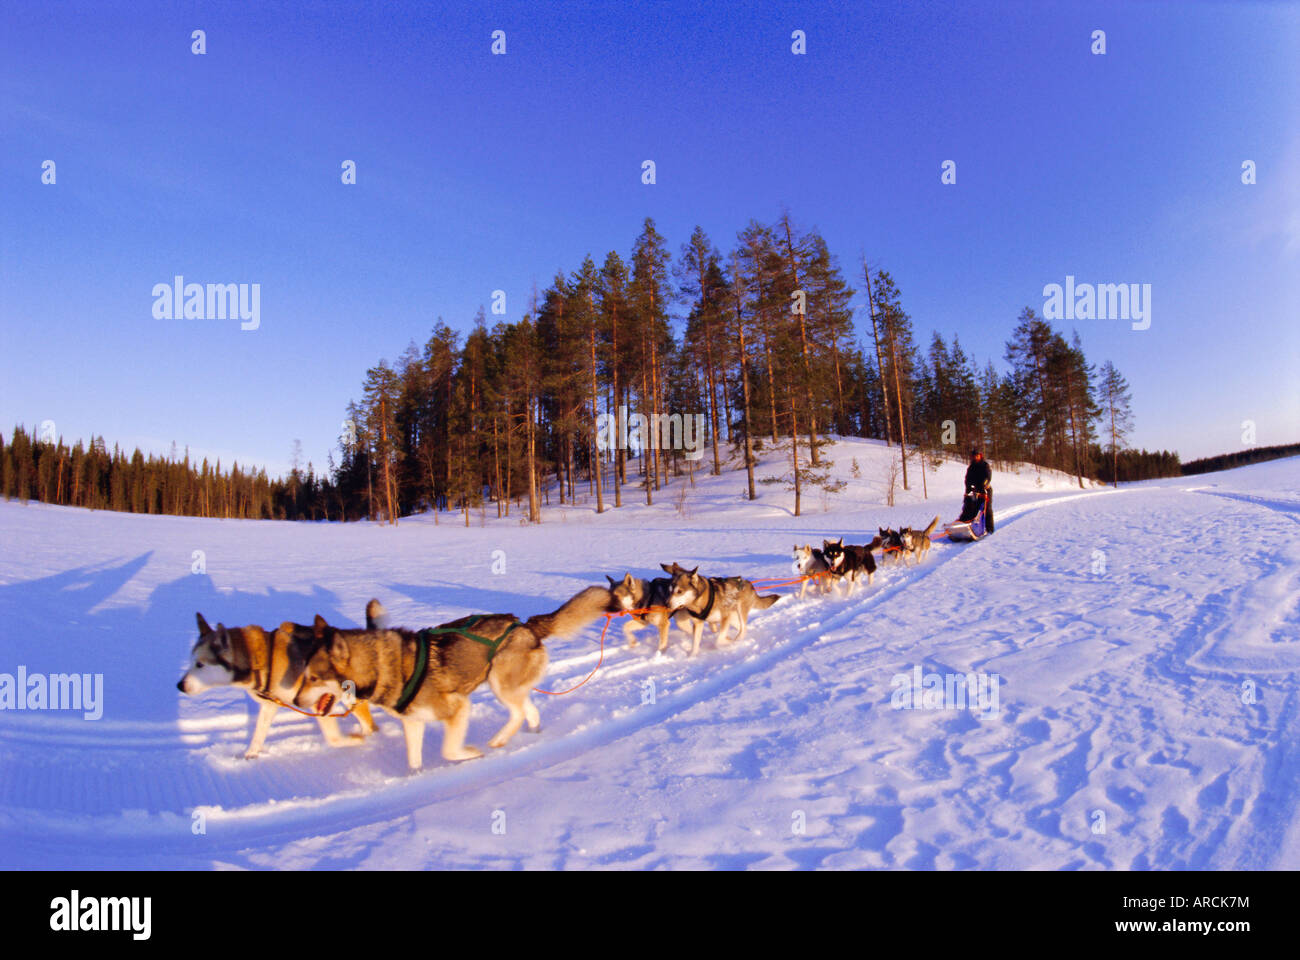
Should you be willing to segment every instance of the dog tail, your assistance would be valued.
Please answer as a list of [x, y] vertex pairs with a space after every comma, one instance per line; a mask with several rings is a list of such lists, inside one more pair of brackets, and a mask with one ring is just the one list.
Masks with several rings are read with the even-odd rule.
[[378, 599], [372, 598], [366, 606], [366, 626], [367, 630], [379, 630], [386, 628], [388, 613]]
[[755, 609], [766, 609], [770, 607], [781, 598], [781, 594], [772, 594], [758, 597], [755, 605]]
[[526, 625], [539, 641], [551, 636], [567, 636], [586, 626], [610, 610], [613, 603], [613, 597], [610, 591], [604, 587], [590, 586], [577, 594], [552, 613], [533, 616], [526, 621]]
[[937, 525], [940, 519], [937, 514], [923, 531], [924, 534], [928, 539]]

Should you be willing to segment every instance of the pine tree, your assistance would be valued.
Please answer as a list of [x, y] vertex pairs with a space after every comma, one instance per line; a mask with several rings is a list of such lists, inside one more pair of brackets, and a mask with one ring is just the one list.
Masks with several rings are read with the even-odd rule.
[[1100, 402], [1109, 441], [1108, 447], [1112, 460], [1112, 481], [1117, 488], [1119, 476], [1119, 453], [1121, 445], [1126, 440], [1132, 425], [1131, 400], [1128, 382], [1108, 359], [1102, 366], [1100, 373], [1099, 388]]

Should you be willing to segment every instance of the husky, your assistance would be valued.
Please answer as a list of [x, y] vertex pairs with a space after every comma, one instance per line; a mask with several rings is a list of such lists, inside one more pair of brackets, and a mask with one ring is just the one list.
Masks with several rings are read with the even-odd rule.
[[835, 541], [824, 541], [823, 553], [832, 575], [836, 581], [847, 580], [848, 584], [846, 595], [851, 596], [864, 572], [869, 586], [871, 584], [876, 565], [870, 546], [845, 545], [842, 537]]
[[878, 537], [882, 551], [881, 565], [892, 562], [896, 564], [902, 562], [905, 548], [900, 531], [889, 528], [878, 528], [879, 532]]
[[911, 555], [917, 564], [923, 560], [931, 545], [931, 534], [939, 522], [939, 517], [936, 515], [924, 530], [918, 531], [905, 527], [900, 532], [903, 548], [901, 552], [904, 557]]
[[[649, 609], [648, 613], [631, 615], [624, 625], [623, 632], [630, 648], [637, 645], [635, 633], [648, 626], [656, 627], [659, 635], [658, 651], [662, 652], [667, 648], [669, 627], [675, 618], [668, 606], [671, 589], [671, 578], [655, 578], [651, 580], [635, 578], [628, 572], [621, 581], [608, 576], [613, 600], [612, 610], [620, 611]], [[679, 613], [675, 620], [681, 629], [686, 630], [690, 619]]]
[[[685, 613], [692, 621], [693, 639], [691, 657], [698, 653], [700, 640], [705, 623], [712, 625], [719, 645], [727, 644], [744, 638], [750, 613], [753, 609], [766, 609], [780, 599], [780, 594], [759, 596], [751, 582], [740, 577], [722, 578], [708, 578], [697, 575], [698, 567], [688, 571], [675, 563], [670, 566], [664, 565], [664, 569], [673, 575], [669, 604], [671, 609]], [[730, 627], [736, 628], [735, 636], [728, 639], [726, 635]]]
[[830, 575], [831, 571], [823, 552], [806, 544], [801, 547], [796, 544], [793, 549], [796, 568], [801, 576], [808, 578], [801, 583], [798, 597], [802, 598], [810, 586], [824, 594], [831, 590]]
[[304, 668], [304, 680], [293, 701], [298, 706], [324, 713], [345, 696], [345, 682], [352, 681], [355, 696], [398, 717], [402, 721], [409, 769], [421, 769], [425, 724], [441, 720], [445, 728], [440, 754], [449, 762], [481, 757], [481, 751], [464, 743], [470, 715], [470, 694], [486, 680], [499, 701], [506, 706], [510, 718], [488, 743], [493, 748], [505, 746], [525, 721], [533, 732], [540, 730], [540, 716], [529, 695], [544, 675], [549, 659], [543, 640], [575, 632], [611, 610], [614, 598], [606, 587], [590, 586], [552, 612], [520, 621], [510, 613], [465, 617], [426, 631], [403, 629], [349, 630], [332, 628], [318, 614], [312, 626], [321, 643]]
[[[184, 694], [196, 695], [213, 688], [231, 686], [242, 688], [260, 704], [251, 740], [243, 755], [251, 760], [260, 754], [274, 717], [300, 681], [304, 665], [318, 644], [308, 628], [290, 623], [282, 624], [280, 629], [271, 632], [255, 625], [227, 628], [220, 622], [214, 630], [200, 613], [196, 613], [199, 636], [191, 651], [190, 665], [176, 687]], [[323, 714], [316, 718], [325, 741], [332, 746], [352, 746], [362, 742], [366, 733], [374, 733], [376, 728], [366, 703], [359, 700], [353, 710], [362, 728], [362, 733], [345, 736], [340, 732], [337, 718]], [[371, 612], [368, 606], [367, 621], [371, 623]]]

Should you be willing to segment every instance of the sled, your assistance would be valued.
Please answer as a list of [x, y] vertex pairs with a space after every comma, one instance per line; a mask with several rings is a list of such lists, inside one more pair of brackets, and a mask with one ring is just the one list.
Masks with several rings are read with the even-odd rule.
[[978, 494], [970, 494], [965, 498], [961, 514], [957, 520], [945, 525], [945, 531], [950, 541], [973, 541], [985, 537], [985, 496]]

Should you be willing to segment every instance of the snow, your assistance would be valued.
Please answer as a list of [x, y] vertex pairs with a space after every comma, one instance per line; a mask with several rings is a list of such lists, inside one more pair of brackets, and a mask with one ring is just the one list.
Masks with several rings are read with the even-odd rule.
[[[709, 478], [707, 453], [679, 509], [677, 479], [648, 507], [627, 487], [624, 508], [596, 516], [593, 503], [547, 508], [542, 526], [478, 515], [405, 518], [398, 527], [149, 517], [0, 502], [0, 672], [103, 674], [103, 717], [87, 721], [79, 711], [0, 710], [0, 864], [4, 867], [414, 868], [1294, 868], [1300, 865], [1300, 544], [1300, 462], [1293, 458], [1202, 476], [1088, 490], [1055, 473], [995, 471], [996, 536], [975, 544], [938, 543], [920, 567], [886, 567], [852, 597], [787, 597], [754, 617], [746, 640], [688, 658], [681, 631], [666, 654], [624, 648], [619, 620], [610, 627], [600, 671], [568, 696], [535, 696], [544, 725], [479, 760], [449, 765], [437, 755], [441, 731], [429, 730], [424, 771], [408, 774], [399, 723], [378, 711], [379, 733], [359, 749], [329, 749], [309, 719], [282, 711], [258, 760], [242, 760], [255, 708], [235, 689], [184, 698], [176, 689], [201, 611], [212, 623], [276, 625], [285, 619], [358, 625], [371, 595], [385, 602], [393, 622], [423, 627], [475, 612], [542, 613], [606, 574], [654, 575], [660, 560], [767, 579], [790, 575], [791, 545], [839, 535], [863, 543], [877, 527], [956, 517], [964, 464], [949, 461], [926, 480], [885, 507], [886, 446], [842, 438], [826, 452], [847, 489], [828, 497], [806, 491], [801, 518], [783, 484], [759, 485], [759, 502], [742, 501], [743, 470]], [[998, 709], [893, 710], [894, 677], [921, 673], [998, 675]], [[568, 690], [598, 663], [600, 623], [575, 638], [553, 642], [546, 689]], [[469, 742], [484, 747], [505, 710], [483, 689], [475, 695]], [[780, 452], [767, 450], [758, 477], [783, 472]]]

